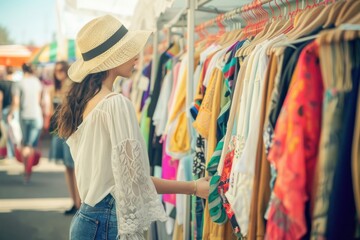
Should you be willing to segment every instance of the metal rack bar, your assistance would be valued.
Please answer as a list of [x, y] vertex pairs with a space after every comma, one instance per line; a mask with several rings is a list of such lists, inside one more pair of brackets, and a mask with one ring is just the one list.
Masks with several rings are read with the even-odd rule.
[[198, 0], [196, 6], [197, 8], [202, 6], [212, 1], [213, 0]]
[[151, 74], [151, 82], [150, 93], [152, 94], [154, 86], [156, 76], [157, 72], [158, 58], [158, 53], [159, 35], [158, 30], [153, 33], [153, 50]]
[[[193, 84], [194, 62], [194, 46], [195, 38], [194, 40], [195, 20], [195, 16], [196, 0], [188, 0], [188, 7], [187, 11], [188, 21], [187, 31], [188, 60], [187, 83], [186, 106], [190, 106], [189, 105], [193, 99]], [[191, 198], [187, 194], [185, 204], [185, 218], [183, 235], [183, 239], [186, 240], [190, 239], [190, 211], [191, 213], [190, 203]], [[191, 126], [190, 119], [188, 119], [188, 124], [190, 128]]]
[[215, 18], [211, 19], [196, 26], [195, 31], [199, 31], [201, 29], [211, 26], [215, 24], [220, 20], [225, 20], [233, 18], [235, 16], [240, 14], [240, 13], [248, 11], [256, 8], [272, 1], [273, 0], [258, 0], [258, 1], [245, 5], [241, 7], [237, 8], [225, 13], [219, 15]]
[[211, 13], [218, 14], [222, 14], [226, 13], [226, 11], [222, 11], [217, 9], [202, 7], [199, 7], [195, 10], [197, 11]]

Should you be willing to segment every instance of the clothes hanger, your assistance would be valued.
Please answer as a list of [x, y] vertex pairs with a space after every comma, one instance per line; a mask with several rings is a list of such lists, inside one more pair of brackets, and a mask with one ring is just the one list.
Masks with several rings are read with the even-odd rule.
[[346, 23], [344, 23], [341, 25], [336, 29], [326, 34], [326, 38], [325, 39], [326, 43], [329, 43], [343, 41], [350, 41], [355, 39], [360, 38], [360, 27], [359, 29], [360, 21], [360, 13], [356, 15]]
[[297, 32], [312, 22], [312, 17], [317, 15], [311, 15], [317, 10], [311, 9], [308, 5], [308, 1], [306, 1], [306, 5], [307, 4], [301, 11], [298, 5], [298, 1], [296, 2], [297, 6], [296, 15], [295, 14], [294, 24], [294, 28], [290, 31], [289, 31], [287, 35], [290, 36], [296, 34], [296, 32]]
[[[287, 21], [286, 19], [281, 19], [272, 23], [268, 29], [263, 29], [263, 31], [256, 36], [256, 39], [254, 39], [250, 47], [249, 45], [248, 48], [244, 49], [243, 55], [241, 56], [246, 56], [250, 54], [256, 46], [257, 45], [268, 39], [270, 39], [274, 36], [279, 32], [279, 30], [283, 29], [284, 26], [287, 27], [287, 25], [285, 25]], [[263, 33], [263, 35], [260, 34]]]
[[[227, 31], [227, 33], [224, 27], [224, 30], [221, 30], [225, 32], [224, 33], [220, 39], [219, 39], [217, 43], [220, 45], [224, 45], [226, 43], [230, 40], [234, 38], [233, 35], [238, 32], [236, 32], [233, 30]], [[222, 27], [226, 26], [223, 24], [227, 22], [226, 21], [225, 16], [222, 16], [222, 18], [218, 20], [221, 22], [218, 22], [218, 26], [224, 26]]]
[[294, 45], [295, 44], [314, 39], [315, 39], [320, 35], [314, 35], [306, 37], [300, 37], [306, 35], [314, 29], [321, 26], [325, 21], [327, 19], [327, 15], [331, 9], [331, 5], [327, 5], [318, 16], [315, 20], [314, 18], [314, 22], [305, 28], [300, 30], [299, 31], [296, 35], [290, 36], [289, 37], [290, 40], [284, 43], [282, 43], [276, 44], [276, 47], [285, 46], [296, 48]]
[[[344, 40], [349, 41], [354, 40], [360, 38], [360, 29], [357, 30], [347, 31], [344, 33]], [[359, 14], [354, 18], [353, 18], [357, 23], [359, 27], [360, 21], [360, 14]]]
[[325, 28], [329, 27], [333, 24], [334, 24], [337, 18], [338, 17], [343, 5], [345, 4], [345, 1], [339, 1], [331, 4], [331, 9], [328, 15], [327, 21], [325, 22], [324, 26]]
[[199, 38], [195, 43], [195, 45], [200, 45], [204, 42], [205, 36], [203, 33], [201, 27], [202, 29], [202, 25], [200, 25], [195, 29], [195, 33], [198, 33], [196, 34], [200, 37]]
[[[242, 30], [242, 31], [238, 37], [239, 40], [247, 39], [248, 38], [247, 33], [249, 27], [249, 23], [247, 13], [248, 9], [246, 5], [240, 10], [239, 14], [241, 17], [245, 22], [245, 26]], [[236, 54], [236, 55], [243, 50], [247, 46], [244, 46], [238, 50]]]
[[288, 37], [294, 40], [310, 33], [315, 29], [323, 26], [326, 21], [328, 17], [328, 15], [331, 9], [331, 5], [324, 6], [322, 5], [315, 8], [314, 9], [313, 14], [315, 14], [316, 18], [302, 28], [301, 27], [297, 33], [290, 36]]
[[345, 23], [355, 16], [360, 12], [360, 1], [347, 1], [342, 7], [338, 17], [337, 18], [335, 24], [337, 26], [342, 25], [340, 24]]
[[[240, 48], [236, 54], [236, 56], [240, 57], [241, 56], [245, 56], [254, 49], [259, 40], [260, 39], [269, 32], [272, 31], [272, 28], [277, 25], [278, 22], [267, 22], [269, 23], [265, 24], [264, 29], [259, 33], [255, 36], [255, 37], [248, 45], [241, 48]], [[280, 13], [279, 18], [281, 14], [281, 13], [279, 5], [276, 3], [276, 4], [278, 7]], [[274, 1], [276, 2], [276, 0]]]
[[234, 42], [238, 41], [238, 37], [237, 37], [240, 33], [241, 35], [242, 30], [234, 30], [230, 32], [229, 31], [229, 35], [228, 33], [226, 40], [225, 38], [224, 41], [218, 44], [221, 45], [226, 45], [230, 43], [234, 43]]
[[225, 32], [220, 38], [220, 39], [216, 42], [220, 45], [224, 42], [229, 38], [229, 35], [233, 34], [232, 31], [231, 27], [230, 29], [230, 23], [229, 25], [230, 21], [226, 18], [224, 17], [226, 16], [223, 16], [222, 23], [225, 27]]
[[[294, 25], [294, 29], [290, 31], [287, 35], [289, 39], [294, 40], [308, 34], [316, 28], [322, 26], [324, 26], [323, 25], [327, 19], [327, 15], [323, 14], [319, 14], [323, 11], [327, 11], [327, 12], [331, 9], [329, 8], [323, 9], [326, 8], [322, 5], [314, 8], [308, 8], [299, 19], [299, 25], [295, 26]], [[316, 16], [315, 20], [313, 17]]]
[[[285, 18], [285, 7], [284, 9], [284, 13], [282, 13], [280, 7], [275, 0], [275, 4], [276, 4], [278, 8], [280, 13], [278, 17], [278, 20], [274, 22], [272, 26], [266, 31], [264, 35], [259, 37], [255, 43], [254, 41], [254, 45], [247, 49], [246, 48], [245, 55], [251, 54], [249, 53], [253, 50], [253, 46], [254, 46], [268, 39], [271, 39], [283, 33], [292, 26], [292, 22], [288, 19]], [[285, 5], [283, 2], [281, 3], [284, 5]]]
[[[345, 40], [349, 41], [355, 39], [358, 34], [350, 29], [347, 29], [346, 24], [360, 24], [360, 1], [346, 1], [348, 2], [343, 2], [343, 4], [339, 6], [340, 10], [338, 16], [335, 21], [335, 24], [338, 28], [333, 31], [328, 32], [324, 38], [324, 41], [327, 43], [337, 42], [341, 40]], [[341, 28], [338, 26], [342, 26]]]

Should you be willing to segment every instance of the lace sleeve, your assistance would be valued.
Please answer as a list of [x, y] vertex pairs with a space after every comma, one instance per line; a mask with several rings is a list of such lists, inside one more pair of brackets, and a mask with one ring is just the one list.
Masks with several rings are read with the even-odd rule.
[[154, 185], [150, 177], [146, 154], [139, 140], [125, 140], [113, 148], [112, 155], [112, 164], [115, 182], [115, 187], [114, 196], [116, 203], [116, 210], [118, 225], [118, 237], [122, 240], [133, 240], [144, 239], [143, 231], [148, 229], [151, 223], [156, 220], [165, 221], [167, 220], [165, 212], [158, 196]]

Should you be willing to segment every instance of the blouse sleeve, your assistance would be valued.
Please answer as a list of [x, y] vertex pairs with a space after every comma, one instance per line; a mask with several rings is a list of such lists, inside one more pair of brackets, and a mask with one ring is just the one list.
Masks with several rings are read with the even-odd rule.
[[130, 102], [120, 95], [110, 97], [107, 104], [108, 120], [108, 127], [110, 135], [112, 147], [112, 154], [111, 161], [115, 184], [114, 196], [116, 204], [116, 210], [118, 226], [118, 237], [122, 240], [132, 240], [143, 239], [143, 232], [150, 226], [151, 222], [158, 220], [163, 221], [167, 220], [164, 209], [150, 176], [149, 160], [146, 151], [145, 143], [140, 132], [135, 112]]

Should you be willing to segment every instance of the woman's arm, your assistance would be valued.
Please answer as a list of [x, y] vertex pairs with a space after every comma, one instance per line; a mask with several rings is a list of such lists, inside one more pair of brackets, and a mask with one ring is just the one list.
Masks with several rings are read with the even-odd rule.
[[203, 198], [207, 198], [209, 194], [209, 178], [202, 178], [195, 181], [185, 181], [165, 180], [160, 178], [152, 177], [152, 180], [154, 184], [158, 194], [189, 194], [187, 195], [193, 194], [199, 197]]

